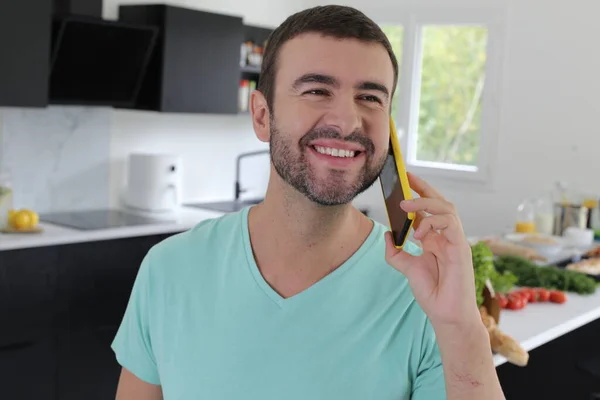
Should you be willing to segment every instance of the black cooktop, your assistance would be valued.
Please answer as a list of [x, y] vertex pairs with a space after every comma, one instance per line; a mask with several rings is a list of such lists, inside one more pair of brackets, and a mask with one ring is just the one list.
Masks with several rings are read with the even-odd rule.
[[203, 209], [220, 212], [230, 213], [239, 211], [248, 206], [255, 205], [264, 200], [262, 199], [239, 200], [221, 201], [216, 202], [198, 203], [193, 203], [185, 204], [185, 206], [190, 207]]
[[58, 212], [42, 214], [40, 216], [41, 221], [54, 224], [82, 230], [92, 230], [107, 229], [119, 227], [134, 226], [153, 224], [174, 223], [175, 221], [171, 220], [147, 217], [115, 209], [98, 209], [96, 210], [91, 210], [67, 212]]

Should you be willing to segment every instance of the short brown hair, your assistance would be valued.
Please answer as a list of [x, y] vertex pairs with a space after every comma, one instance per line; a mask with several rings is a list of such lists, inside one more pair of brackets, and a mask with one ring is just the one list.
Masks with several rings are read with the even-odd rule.
[[363, 13], [353, 7], [334, 5], [318, 6], [301, 11], [290, 16], [279, 26], [271, 34], [264, 52], [260, 78], [257, 89], [265, 96], [269, 109], [273, 110], [274, 87], [277, 68], [278, 55], [283, 44], [301, 34], [312, 32], [339, 39], [345, 39], [350, 38], [369, 43], [378, 43], [384, 46], [390, 57], [394, 71], [394, 80], [393, 93], [396, 87], [398, 78], [398, 64], [391, 45], [386, 35], [377, 24]]

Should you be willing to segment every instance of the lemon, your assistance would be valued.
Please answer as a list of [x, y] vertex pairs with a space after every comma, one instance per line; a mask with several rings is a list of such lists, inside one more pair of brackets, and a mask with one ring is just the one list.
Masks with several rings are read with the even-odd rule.
[[13, 223], [12, 225], [15, 229], [19, 230], [23, 230], [30, 229], [32, 225], [31, 224], [31, 218], [30, 214], [26, 211], [22, 210], [18, 210], [20, 211], [17, 211], [13, 218]]
[[35, 227], [39, 222], [39, 216], [36, 212], [29, 209], [24, 209], [20, 211], [22, 211], [28, 213], [30, 217], [30, 227]]

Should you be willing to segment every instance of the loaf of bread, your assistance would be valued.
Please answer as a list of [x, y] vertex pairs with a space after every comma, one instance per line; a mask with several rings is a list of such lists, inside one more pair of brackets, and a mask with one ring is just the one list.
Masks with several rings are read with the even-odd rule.
[[492, 351], [505, 357], [512, 364], [523, 367], [527, 365], [529, 358], [528, 352], [524, 350], [518, 342], [511, 337], [500, 330], [492, 316], [488, 314], [485, 307], [481, 307], [480, 312], [482, 320], [489, 334]]
[[531, 261], [547, 261], [547, 258], [539, 254], [535, 249], [524, 246], [514, 243], [509, 242], [498, 238], [491, 238], [489, 239], [484, 239], [483, 241], [490, 249], [495, 256], [499, 256], [510, 255], [522, 257]]

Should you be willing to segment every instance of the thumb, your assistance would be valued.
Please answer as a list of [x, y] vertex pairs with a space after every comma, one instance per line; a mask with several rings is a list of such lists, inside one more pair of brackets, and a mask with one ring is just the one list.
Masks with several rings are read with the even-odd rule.
[[414, 263], [414, 262], [417, 257], [410, 254], [406, 252], [401, 249], [397, 249], [393, 243], [392, 234], [389, 230], [385, 235], [386, 248], [385, 257], [387, 263], [405, 275], [407, 275], [408, 271]]

